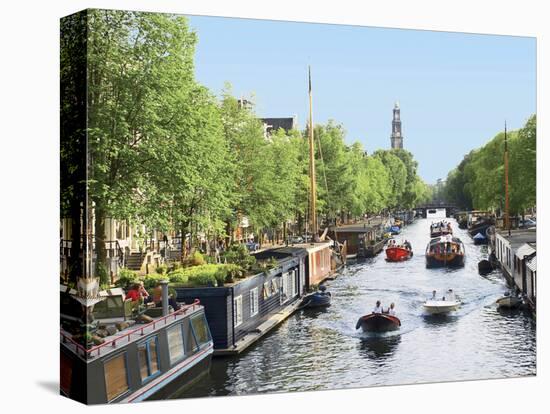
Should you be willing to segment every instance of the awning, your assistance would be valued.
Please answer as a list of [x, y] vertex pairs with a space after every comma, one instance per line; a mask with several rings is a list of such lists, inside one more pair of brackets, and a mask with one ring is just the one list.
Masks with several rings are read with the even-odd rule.
[[536, 272], [536, 256], [535, 256], [527, 262], [527, 266], [532, 272]]
[[536, 253], [536, 249], [526, 243], [521, 246], [518, 249], [515, 254], [515, 255], [521, 259], [534, 253]]

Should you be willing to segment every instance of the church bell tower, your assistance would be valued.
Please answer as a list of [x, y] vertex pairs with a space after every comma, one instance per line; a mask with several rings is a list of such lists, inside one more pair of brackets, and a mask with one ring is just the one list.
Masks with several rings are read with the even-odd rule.
[[403, 138], [401, 128], [400, 111], [399, 102], [396, 102], [393, 111], [392, 129], [391, 140], [391, 149], [403, 149]]

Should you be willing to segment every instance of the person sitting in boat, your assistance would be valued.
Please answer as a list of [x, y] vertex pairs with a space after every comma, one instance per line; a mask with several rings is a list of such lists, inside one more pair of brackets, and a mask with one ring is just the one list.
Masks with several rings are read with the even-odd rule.
[[433, 290], [432, 295], [431, 301], [432, 300], [436, 300], [436, 290]]
[[377, 300], [375, 308], [372, 311], [372, 313], [376, 314], [380, 314], [383, 313], [383, 308], [382, 308], [380, 300]]
[[396, 316], [395, 306], [396, 305], [392, 302], [390, 306], [387, 311], [387, 315], [388, 314], [391, 316]]

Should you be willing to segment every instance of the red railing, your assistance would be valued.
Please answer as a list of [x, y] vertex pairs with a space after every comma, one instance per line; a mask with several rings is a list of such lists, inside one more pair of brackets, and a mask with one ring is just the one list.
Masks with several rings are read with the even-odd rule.
[[164, 322], [166, 326], [168, 319], [172, 318], [175, 320], [177, 316], [185, 314], [191, 310], [195, 310], [196, 307], [200, 305], [200, 299], [195, 299], [194, 303], [187, 305], [183, 305], [182, 308], [167, 315], [159, 318], [149, 323], [127, 332], [121, 335], [88, 349], [81, 344], [77, 342], [64, 332], [60, 332], [63, 343], [68, 342], [72, 343], [76, 348], [76, 353], [78, 354], [82, 353], [85, 358], [91, 357], [93, 352], [96, 351], [98, 356], [100, 355], [100, 350], [109, 345], [115, 347], [117, 343], [126, 338], [131, 342], [131, 335], [135, 334], [139, 332], [141, 336], [144, 335], [144, 330], [149, 327], [155, 328], [158, 323]]

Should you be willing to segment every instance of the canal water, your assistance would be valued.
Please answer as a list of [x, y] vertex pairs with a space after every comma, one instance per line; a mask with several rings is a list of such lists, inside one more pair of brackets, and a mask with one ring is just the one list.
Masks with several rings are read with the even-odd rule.
[[[497, 310], [494, 302], [506, 289], [506, 284], [499, 270], [483, 277], [477, 273], [477, 262], [486, 257], [481, 246], [475, 246], [465, 230], [460, 230], [454, 220], [450, 219], [455, 233], [465, 243], [466, 255], [465, 267], [458, 269], [426, 269], [424, 252], [429, 239], [429, 219], [420, 219], [403, 229], [397, 239], [407, 239], [412, 243], [414, 255], [411, 260], [400, 263], [387, 263], [383, 253], [362, 263], [351, 264], [327, 285], [333, 296], [332, 306], [323, 311], [299, 311], [241, 356], [224, 359], [214, 359], [210, 374], [188, 389], [177, 394], [174, 398], [332, 389], [355, 387], [524, 376], [536, 374], [536, 326], [531, 316], [524, 311], [506, 312]], [[370, 312], [379, 299], [385, 308], [393, 301], [402, 324], [401, 330], [383, 334], [368, 334], [355, 329], [357, 318]], [[422, 304], [435, 288], [441, 295], [451, 287], [465, 302], [454, 316], [428, 316], [423, 313]]]

